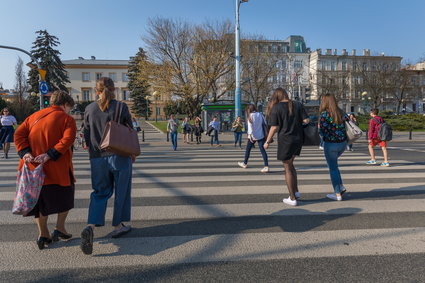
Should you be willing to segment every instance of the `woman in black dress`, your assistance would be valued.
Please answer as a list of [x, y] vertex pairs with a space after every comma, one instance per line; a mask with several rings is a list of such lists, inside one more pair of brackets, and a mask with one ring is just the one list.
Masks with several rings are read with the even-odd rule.
[[267, 114], [271, 127], [265, 143], [264, 148], [267, 149], [271, 140], [276, 132], [278, 133], [278, 144], [277, 159], [282, 161], [285, 171], [285, 178], [289, 193], [289, 197], [283, 199], [283, 202], [289, 205], [296, 206], [299, 195], [297, 183], [297, 174], [293, 163], [296, 155], [300, 155], [303, 141], [303, 123], [308, 123], [308, 116], [302, 104], [290, 99], [286, 91], [282, 88], [276, 88], [269, 102]]

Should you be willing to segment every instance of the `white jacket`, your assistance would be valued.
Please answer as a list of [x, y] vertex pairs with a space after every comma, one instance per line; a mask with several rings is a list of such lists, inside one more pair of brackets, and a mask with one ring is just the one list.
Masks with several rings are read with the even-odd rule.
[[250, 114], [250, 121], [251, 119], [252, 123], [247, 119], [248, 128], [247, 132], [248, 136], [248, 138], [252, 136], [253, 140], [260, 140], [264, 138], [263, 128], [262, 125], [265, 121], [263, 116], [262, 113], [256, 112]]

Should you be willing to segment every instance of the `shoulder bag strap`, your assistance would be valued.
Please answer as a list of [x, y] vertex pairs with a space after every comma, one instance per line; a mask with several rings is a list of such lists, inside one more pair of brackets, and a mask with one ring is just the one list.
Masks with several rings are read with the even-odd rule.
[[60, 110], [54, 110], [52, 111], [51, 111], [45, 114], [36, 120], [32, 125], [29, 130], [29, 133], [35, 125], [36, 124], [43, 118], [50, 114], [54, 112], [58, 111]]
[[380, 125], [381, 124], [376, 118], [372, 117], [372, 119], [378, 123]]

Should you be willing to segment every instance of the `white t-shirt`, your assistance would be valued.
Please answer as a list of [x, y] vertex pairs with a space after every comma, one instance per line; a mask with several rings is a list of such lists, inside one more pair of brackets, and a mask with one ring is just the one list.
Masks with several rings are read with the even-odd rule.
[[251, 123], [248, 118], [248, 121], [247, 119], [248, 128], [247, 132], [249, 138], [251, 135], [254, 140], [260, 140], [264, 138], [263, 128], [262, 126], [264, 119], [262, 113], [256, 112], [250, 114]]
[[17, 124], [17, 121], [15, 117], [11, 115], [5, 116], [2, 115], [0, 121], [1, 121], [1, 125], [4, 126], [14, 126], [12, 125]]

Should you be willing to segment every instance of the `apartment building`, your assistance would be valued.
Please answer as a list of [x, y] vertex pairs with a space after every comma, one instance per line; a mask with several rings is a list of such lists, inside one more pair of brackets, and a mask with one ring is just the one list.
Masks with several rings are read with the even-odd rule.
[[316, 100], [323, 94], [327, 92], [332, 92], [337, 96], [341, 107], [347, 112], [366, 112], [365, 108], [370, 108], [372, 104], [370, 93], [371, 87], [382, 88], [376, 91], [385, 92], [380, 99], [379, 104], [380, 108], [384, 110], [394, 110], [394, 95], [396, 90], [384, 89], [383, 84], [384, 74], [389, 74], [400, 70], [402, 57], [397, 56], [371, 55], [370, 49], [364, 49], [361, 55], [357, 54], [356, 50], [352, 50], [350, 55], [345, 48], [339, 54], [337, 49], [326, 49], [323, 54], [320, 48], [310, 54], [309, 67], [309, 71], [311, 94], [311, 99]]
[[99, 60], [93, 56], [89, 59], [85, 59], [82, 57], [72, 60], [64, 60], [63, 63], [68, 74], [70, 82], [67, 85], [69, 92], [77, 102], [90, 101], [94, 101], [96, 98], [94, 89], [95, 87], [96, 80], [102, 77], [109, 77], [113, 80], [115, 85], [116, 96], [117, 100], [130, 101], [130, 94], [127, 87], [128, 81], [127, 73], [129, 60]]

